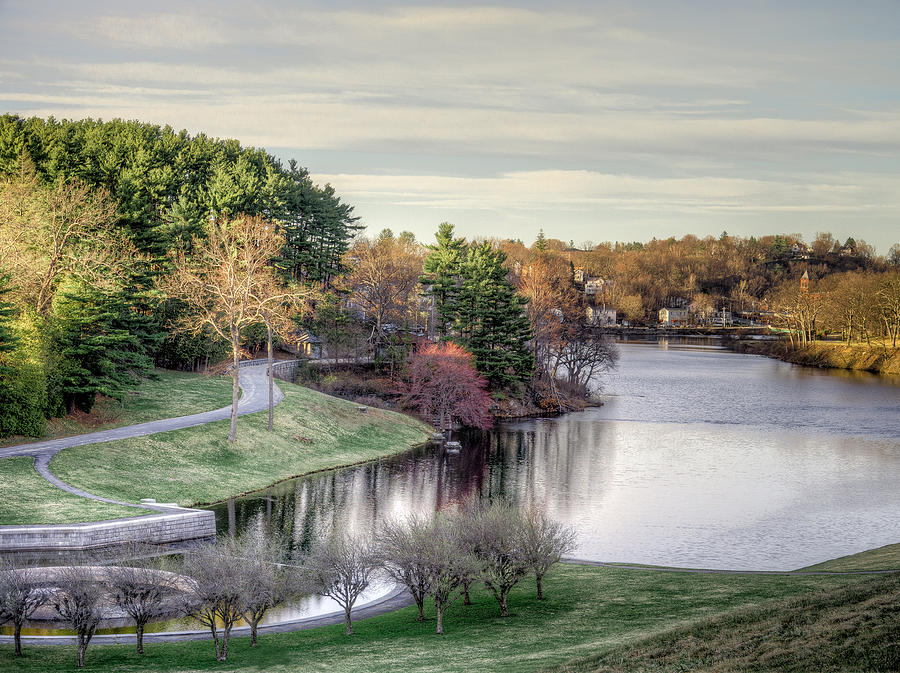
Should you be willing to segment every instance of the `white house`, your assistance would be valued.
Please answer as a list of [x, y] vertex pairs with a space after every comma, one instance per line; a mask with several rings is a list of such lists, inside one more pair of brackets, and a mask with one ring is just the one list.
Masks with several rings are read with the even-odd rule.
[[603, 278], [595, 277], [590, 277], [584, 280], [584, 289], [585, 295], [592, 296], [604, 293], [607, 283]]
[[668, 326], [679, 326], [687, 324], [689, 313], [688, 309], [684, 308], [661, 308], [658, 313], [658, 322], [663, 325]]

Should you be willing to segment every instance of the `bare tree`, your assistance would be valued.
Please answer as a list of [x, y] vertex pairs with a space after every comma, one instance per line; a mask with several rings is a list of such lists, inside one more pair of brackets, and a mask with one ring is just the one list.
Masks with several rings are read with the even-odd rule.
[[15, 652], [16, 656], [22, 656], [21, 629], [25, 621], [29, 619], [36, 609], [47, 601], [47, 593], [40, 588], [38, 578], [34, 568], [17, 568], [13, 562], [4, 557], [0, 557], [0, 625], [12, 621], [14, 632]]
[[50, 602], [61, 619], [67, 623], [77, 636], [77, 654], [76, 667], [83, 668], [86, 650], [103, 616], [102, 608], [103, 588], [96, 578], [92, 568], [85, 566], [68, 566], [62, 570], [57, 581], [57, 587], [53, 592]]
[[23, 301], [41, 315], [49, 312], [55, 292], [66, 275], [72, 273], [96, 286], [103, 286], [120, 276], [137, 253], [121, 231], [117, 231], [113, 221], [116, 205], [105, 189], [94, 189], [79, 180], [59, 181], [49, 186], [42, 185], [29, 158], [24, 158], [13, 175], [0, 180], [0, 254], [17, 281], [18, 293]]
[[466, 536], [472, 549], [480, 564], [480, 577], [498, 602], [503, 617], [509, 616], [508, 605], [508, 593], [528, 572], [530, 566], [523, 550], [523, 528], [522, 517], [514, 507], [507, 503], [495, 503], [488, 508], [475, 514], [467, 527]]
[[233, 541], [221, 539], [214, 544], [207, 545], [184, 555], [183, 572], [192, 580], [192, 592], [185, 596], [184, 611], [210, 630], [213, 637], [216, 659], [220, 661], [227, 661], [228, 647], [232, 629], [242, 616], [244, 582], [242, 561], [238, 558]]
[[464, 542], [464, 532], [457, 524], [456, 520], [439, 517], [431, 525], [420, 549], [419, 554], [424, 566], [427, 579], [427, 593], [433, 597], [437, 619], [436, 634], [444, 634], [443, 621], [445, 610], [462, 595], [467, 593], [467, 581], [478, 573], [479, 563], [475, 556], [467, 552]]
[[143, 654], [143, 638], [146, 625], [150, 622], [172, 612], [183, 590], [187, 588], [179, 585], [178, 576], [160, 569], [158, 561], [151, 564], [125, 565], [109, 566], [106, 570], [107, 588], [112, 594], [116, 604], [122, 610], [136, 623], [137, 654]]
[[369, 585], [374, 574], [379, 567], [377, 556], [369, 543], [360, 538], [348, 535], [334, 534], [315, 549], [307, 560], [306, 567], [307, 575], [314, 592], [333, 599], [344, 609], [345, 615], [346, 635], [352, 635], [351, 610], [357, 599]]
[[253, 293], [252, 300], [259, 320], [265, 325], [267, 330], [268, 402], [268, 431], [273, 432], [274, 419], [274, 334], [288, 335], [294, 328], [293, 316], [301, 315], [313, 293], [313, 289], [295, 284], [285, 285], [272, 274], [267, 274], [259, 283]]
[[385, 570], [392, 579], [406, 586], [413, 598], [417, 607], [417, 621], [424, 621], [424, 602], [429, 590], [429, 570], [422, 552], [423, 548], [433, 533], [433, 523], [421, 516], [411, 516], [401, 521], [389, 521], [382, 526], [378, 535], [378, 554]]
[[260, 321], [261, 306], [266, 305], [274, 308], [279, 298], [291, 296], [291, 291], [276, 291], [275, 268], [270, 263], [284, 245], [284, 237], [276, 231], [275, 224], [257, 217], [242, 216], [232, 220], [212, 220], [206, 238], [195, 238], [190, 251], [181, 249], [173, 256], [174, 270], [161, 281], [161, 287], [168, 295], [185, 303], [190, 310], [179, 326], [182, 330], [198, 332], [208, 328], [231, 344], [233, 391], [229, 441], [236, 442], [237, 412], [239, 393], [238, 376], [241, 330]]
[[544, 512], [532, 506], [525, 513], [522, 520], [522, 543], [524, 556], [527, 563], [536, 576], [537, 594], [537, 599], [543, 599], [543, 577], [552, 565], [559, 562], [563, 555], [570, 553], [575, 548], [576, 534], [574, 529], [548, 518]]
[[243, 566], [241, 574], [244, 579], [244, 583], [241, 601], [241, 611], [244, 619], [250, 626], [250, 644], [254, 647], [257, 643], [258, 626], [268, 610], [283, 603], [294, 593], [295, 585], [292, 574], [283, 563], [283, 546], [280, 538], [260, 531], [251, 531], [240, 538], [237, 542], [236, 552]]

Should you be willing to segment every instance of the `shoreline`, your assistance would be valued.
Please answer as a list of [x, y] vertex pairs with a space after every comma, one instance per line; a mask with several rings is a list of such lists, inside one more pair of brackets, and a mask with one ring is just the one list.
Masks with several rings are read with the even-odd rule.
[[831, 342], [817, 341], [804, 346], [791, 347], [790, 342], [784, 339], [772, 340], [756, 340], [734, 338], [722, 340], [724, 346], [736, 353], [761, 355], [793, 364], [820, 368], [867, 372], [888, 378], [900, 377], [900, 348], [880, 347], [860, 345], [847, 345], [842, 342]]

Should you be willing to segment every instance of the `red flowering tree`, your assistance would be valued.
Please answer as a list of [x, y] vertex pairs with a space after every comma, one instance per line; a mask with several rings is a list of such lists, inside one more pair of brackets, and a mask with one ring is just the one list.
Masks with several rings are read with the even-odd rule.
[[469, 426], [485, 429], [492, 425], [492, 416], [490, 412], [491, 398], [487, 390], [487, 380], [477, 372], [474, 362], [474, 356], [462, 347], [452, 342], [440, 344], [428, 344], [421, 348], [411, 359], [406, 370], [401, 391], [401, 402], [406, 408], [414, 409], [423, 415], [437, 418], [441, 429], [448, 428], [453, 421]]

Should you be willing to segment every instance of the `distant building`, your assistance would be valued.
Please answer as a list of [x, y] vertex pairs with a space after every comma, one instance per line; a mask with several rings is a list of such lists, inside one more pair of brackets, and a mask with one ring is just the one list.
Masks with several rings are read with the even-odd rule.
[[661, 308], [658, 313], [658, 323], [667, 326], [681, 326], [688, 323], [689, 311], [685, 308]]
[[585, 280], [585, 275], [583, 267], [574, 267], [574, 282], [577, 284], [583, 284]]
[[585, 295], [592, 296], [603, 294], [608, 283], [603, 278], [595, 277], [591, 277], [584, 280], [584, 291]]
[[719, 310], [712, 315], [711, 322], [714, 325], [725, 327], [725, 326], [734, 324], [734, 320], [732, 312]]
[[805, 259], [809, 257], [810, 250], [808, 246], [800, 242], [796, 242], [791, 245], [790, 250], [792, 257], [798, 258]]
[[611, 308], [602, 308], [591, 306], [586, 306], [586, 319], [589, 324], [595, 326], [613, 326], [616, 324], [617, 314], [616, 310]]
[[808, 270], [805, 270], [800, 280], [800, 286], [801, 292], [805, 293], [809, 293], [809, 279]]
[[297, 354], [305, 356], [308, 358], [317, 359], [327, 357], [322, 340], [314, 334], [308, 330], [301, 330], [296, 334]]

